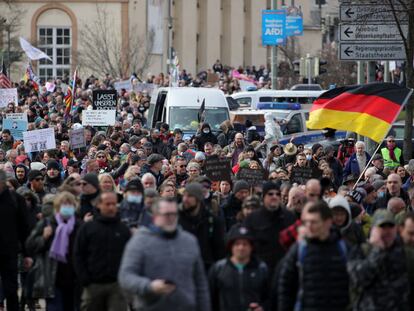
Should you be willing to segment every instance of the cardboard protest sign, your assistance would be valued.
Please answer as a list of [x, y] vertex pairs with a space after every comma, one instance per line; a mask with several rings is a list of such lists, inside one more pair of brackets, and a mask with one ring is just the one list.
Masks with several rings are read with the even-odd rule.
[[23, 132], [27, 131], [28, 123], [27, 121], [21, 120], [7, 119], [3, 119], [3, 129], [7, 129], [10, 130], [11, 134], [15, 140], [23, 140]]
[[72, 130], [69, 132], [70, 142], [70, 147], [73, 149], [81, 148], [86, 146], [86, 142], [84, 134], [84, 128], [80, 128], [78, 129]]
[[225, 180], [230, 181], [231, 179], [231, 172], [232, 174], [231, 168], [230, 159], [224, 158], [226, 159], [221, 159], [218, 157], [213, 157], [215, 156], [211, 157], [207, 157], [204, 167], [205, 169], [206, 176], [213, 181], [220, 181]]
[[28, 121], [27, 114], [26, 112], [22, 113], [7, 113], [6, 115], [6, 119], [19, 120], [26, 121], [26, 122]]
[[266, 179], [266, 173], [263, 169], [259, 169], [241, 168], [237, 174], [237, 179], [240, 180], [244, 180], [251, 186], [259, 185], [263, 183]]
[[12, 102], [16, 104], [18, 103], [18, 97], [17, 88], [3, 89], [0, 88], [0, 108], [3, 107], [7, 107], [8, 104]]
[[82, 113], [82, 125], [85, 126], [89, 125], [90, 126], [113, 126], [115, 125], [116, 117], [116, 111], [114, 110], [83, 110]]
[[53, 128], [47, 128], [43, 129], [36, 130], [23, 132], [23, 137], [25, 152], [37, 152], [45, 150], [53, 149], [57, 148], [56, 147], [55, 133]]
[[96, 110], [116, 110], [117, 106], [117, 91], [115, 90], [94, 90], [93, 93], [93, 109]]
[[291, 183], [305, 184], [307, 181], [313, 177], [313, 172], [312, 168], [308, 167], [304, 167], [294, 166], [293, 165], [290, 177]]

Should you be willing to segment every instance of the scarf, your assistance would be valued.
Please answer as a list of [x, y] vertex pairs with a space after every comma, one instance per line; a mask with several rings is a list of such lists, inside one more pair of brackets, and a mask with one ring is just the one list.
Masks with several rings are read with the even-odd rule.
[[67, 263], [67, 257], [69, 246], [69, 237], [72, 232], [74, 228], [75, 222], [75, 216], [73, 216], [65, 222], [59, 212], [55, 216], [58, 225], [56, 230], [49, 254], [49, 257], [63, 263]]
[[395, 147], [393, 148], [388, 147], [389, 153], [391, 160], [395, 161], [393, 162], [398, 162], [396, 159], [395, 152], [394, 154]]

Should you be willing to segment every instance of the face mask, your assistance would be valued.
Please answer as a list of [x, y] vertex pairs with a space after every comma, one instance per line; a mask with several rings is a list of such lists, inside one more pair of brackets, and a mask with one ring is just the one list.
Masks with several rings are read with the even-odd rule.
[[312, 155], [306, 155], [306, 160], [310, 161], [312, 159]]
[[377, 194], [378, 198], [382, 198], [385, 197], [385, 192], [378, 192]]
[[135, 195], [129, 194], [127, 197], [127, 202], [132, 203], [140, 204], [142, 201], [142, 195]]
[[60, 209], [60, 214], [63, 218], [67, 218], [66, 219], [71, 217], [74, 216], [75, 212], [75, 207], [72, 205], [62, 205]]
[[205, 128], [204, 130], [203, 128], [203, 133], [207, 134], [211, 131], [207, 128]]

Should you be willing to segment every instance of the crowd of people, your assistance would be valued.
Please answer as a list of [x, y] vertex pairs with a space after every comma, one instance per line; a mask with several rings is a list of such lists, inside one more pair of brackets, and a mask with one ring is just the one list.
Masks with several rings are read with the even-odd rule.
[[[236, 132], [230, 121], [223, 122], [220, 133], [213, 133], [208, 123], [200, 123], [198, 133], [186, 140], [181, 129], [170, 129], [168, 124], [160, 123], [154, 128], [147, 128], [146, 118], [149, 102], [149, 94], [120, 91], [116, 125], [105, 128], [83, 127], [87, 147], [72, 149], [68, 131], [81, 128], [82, 111], [92, 104], [92, 90], [112, 88], [110, 77], [101, 80], [92, 77], [83, 82], [77, 79], [73, 112], [70, 118], [65, 117], [63, 81], [56, 81], [52, 91], [43, 86], [37, 92], [30, 83], [19, 85], [20, 102], [10, 104], [1, 114], [27, 112], [29, 130], [51, 128], [55, 131], [56, 149], [27, 153], [22, 142], [14, 138], [8, 129], [2, 129], [0, 147], [0, 310], [33, 310], [44, 300], [48, 311], [101, 310], [218, 310], [222, 311], [313, 310], [414, 310], [414, 304], [414, 160], [404, 163], [403, 154], [392, 135], [388, 136], [384, 147], [373, 157], [365, 151], [365, 144], [349, 135], [345, 141], [335, 141], [333, 130], [326, 130], [326, 139], [307, 148], [294, 140], [283, 146], [278, 144], [280, 125], [274, 122], [263, 137], [248, 123], [246, 132]], [[206, 166], [210, 159], [229, 159], [232, 177], [214, 181], [206, 175]], [[265, 180], [253, 183], [238, 176], [242, 169], [261, 170]]]

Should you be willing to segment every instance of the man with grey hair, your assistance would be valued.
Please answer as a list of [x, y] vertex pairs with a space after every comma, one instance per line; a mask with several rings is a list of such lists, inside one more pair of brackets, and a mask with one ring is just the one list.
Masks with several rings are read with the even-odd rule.
[[177, 227], [178, 221], [178, 212], [177, 203], [171, 199], [163, 198], [154, 203], [152, 208], [153, 220], [153, 225], [149, 227], [142, 226], [127, 244], [122, 260], [118, 276], [119, 282], [122, 289], [131, 294], [137, 295], [136, 310], [151, 310], [156, 311], [160, 310], [183, 311], [191, 310], [210, 311], [209, 293], [204, 268], [196, 238], [192, 235]]
[[144, 189], [152, 189], [156, 190], [157, 186], [156, 180], [154, 176], [150, 173], [145, 173], [142, 177], [141, 179]]
[[364, 142], [360, 141], [356, 142], [355, 147], [356, 152], [351, 155], [351, 156], [346, 163], [343, 171], [343, 175], [344, 179], [349, 175], [353, 175], [358, 176], [362, 173], [365, 167], [368, 163], [370, 159], [370, 155], [365, 151], [365, 146]]
[[[24, 198], [16, 193], [9, 190], [6, 184], [7, 176], [3, 170], [0, 170], [0, 200], [1, 204], [0, 211], [0, 277], [2, 281], [4, 293], [7, 304], [7, 310], [12, 311], [18, 311], [18, 300], [17, 291], [18, 287], [17, 278], [17, 258], [19, 249], [22, 247], [24, 253], [24, 244], [29, 232], [28, 213], [26, 204]], [[30, 258], [24, 258], [24, 264], [27, 269], [31, 266]]]
[[407, 180], [402, 187], [406, 192], [414, 187], [414, 159], [410, 159], [412, 160], [409, 160], [407, 170], [410, 175], [410, 176]]
[[392, 197], [388, 202], [387, 206], [387, 210], [388, 210], [393, 213], [394, 217], [395, 216], [406, 209], [406, 204], [401, 198], [397, 197]]

